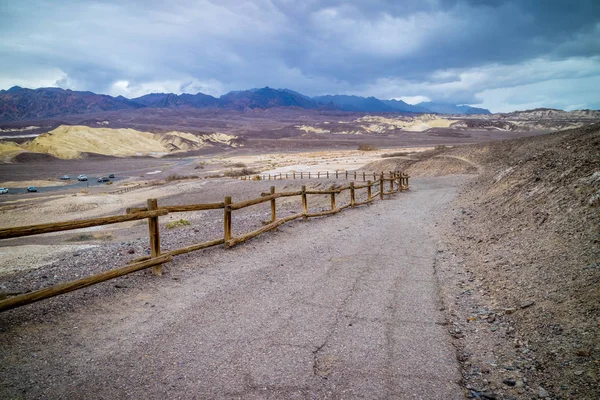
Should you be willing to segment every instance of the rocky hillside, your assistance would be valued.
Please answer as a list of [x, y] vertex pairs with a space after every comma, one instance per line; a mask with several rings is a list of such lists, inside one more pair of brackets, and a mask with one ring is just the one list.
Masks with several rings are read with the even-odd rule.
[[539, 398], [566, 399], [597, 399], [600, 385], [600, 187], [600, 125], [529, 138], [434, 150], [427, 153], [384, 159], [387, 169], [404, 168], [415, 175], [447, 173], [462, 164], [464, 172], [480, 174], [466, 184], [444, 223], [447, 233], [446, 252], [439, 254], [438, 269], [449, 317], [453, 323], [448, 328], [455, 338], [466, 384], [472, 397], [484, 399], [524, 399]]
[[80, 92], [55, 88], [43, 88], [34, 90], [14, 87], [8, 90], [0, 90], [0, 121], [15, 121], [58, 117], [69, 114], [80, 114], [105, 111], [110, 111], [140, 108], [144, 106], [120, 96], [114, 97], [87, 92]]

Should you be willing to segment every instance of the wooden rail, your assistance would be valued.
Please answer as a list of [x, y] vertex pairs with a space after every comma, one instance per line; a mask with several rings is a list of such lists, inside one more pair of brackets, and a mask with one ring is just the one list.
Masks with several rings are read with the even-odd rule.
[[89, 277], [84, 278], [28, 293], [16, 296], [0, 301], [0, 312], [8, 310], [62, 294], [76, 290], [128, 274], [164, 263], [168, 262], [172, 260], [172, 256], [168, 255], [164, 255], [149, 260], [128, 265], [127, 266], [111, 270]]
[[157, 217], [167, 215], [169, 211], [163, 210], [157, 210], [155, 211], [147, 211], [134, 213], [126, 215], [113, 216], [82, 220], [43, 224], [0, 229], [0, 239], [6, 239], [55, 232], [85, 228], [125, 222]]
[[[381, 173], [372, 173], [353, 171], [343, 171], [335, 170], [337, 171], [311, 172], [304, 173], [304, 172], [277, 173], [271, 174], [257, 174], [242, 176], [238, 178], [241, 180], [292, 180], [301, 179], [299, 180], [308, 179], [341, 179], [366, 182], [372, 178], [374, 181], [379, 179]], [[396, 179], [395, 172], [390, 172], [383, 178], [387, 180]]]
[[120, 194], [132, 191], [141, 187], [142, 187], [141, 185], [137, 185], [135, 186], [130, 186], [119, 189], [115, 191], [109, 192], [104, 192], [102, 193], [109, 194]]
[[[260, 197], [235, 203], [227, 195], [222, 203], [193, 204], [189, 205], [159, 206], [157, 199], [148, 199], [145, 207], [128, 208], [125, 215], [112, 216], [90, 219], [0, 229], [0, 239], [5, 239], [98, 226], [144, 219], [148, 219], [150, 255], [133, 260], [130, 265], [108, 271], [89, 277], [57, 285], [0, 301], [0, 312], [8, 310], [85, 287], [147, 268], [152, 267], [154, 274], [160, 276], [162, 272], [162, 264], [169, 262], [175, 256], [219, 245], [229, 248], [242, 243], [291, 221], [301, 218], [305, 219], [336, 214], [345, 209], [370, 204], [379, 198], [409, 189], [408, 175], [397, 172], [390, 172], [387, 176], [383, 173], [373, 175], [373, 181], [367, 179], [366, 184], [358, 185], [353, 181], [348, 185], [340, 187], [331, 186], [329, 190], [308, 190], [304, 185], [300, 191], [281, 192], [277, 193], [273, 185], [268, 193], [262, 193]], [[201, 243], [162, 253], [160, 243], [159, 217], [170, 213], [209, 210], [223, 209], [223, 221], [224, 231], [223, 238]], [[232, 230], [232, 215], [234, 211], [270, 201], [271, 218], [268, 224], [258, 229], [234, 237]], [[276, 198], [301, 196], [302, 212], [277, 219]], [[317, 212], [309, 212], [309, 195], [326, 195], [330, 197], [331, 209]], [[350, 203], [342, 206], [336, 206], [336, 196], [346, 190], [350, 190]], [[367, 201], [356, 202], [356, 190], [367, 189]], [[384, 189], [389, 181], [389, 190]], [[373, 194], [374, 186], [378, 191]], [[316, 173], [318, 178], [322, 173]], [[331, 175], [326, 171], [325, 176]]]

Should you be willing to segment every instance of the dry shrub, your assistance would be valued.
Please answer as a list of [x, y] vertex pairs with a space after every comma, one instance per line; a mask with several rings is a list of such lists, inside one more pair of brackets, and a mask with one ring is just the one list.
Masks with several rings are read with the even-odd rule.
[[82, 233], [72, 237], [67, 240], [73, 242], [86, 241], [105, 241], [112, 240], [113, 236], [112, 232], [97, 232], [93, 233]]
[[188, 221], [184, 219], [180, 219], [178, 220], [167, 223], [165, 227], [168, 229], [173, 229], [178, 227], [187, 226], [191, 225], [192, 224]]
[[243, 168], [247, 167], [246, 163], [238, 162], [233, 164], [232, 163], [232, 167], [239, 168]]
[[376, 149], [378, 148], [371, 144], [361, 144], [358, 146], [358, 150], [363, 151], [373, 151], [378, 150]]
[[381, 155], [381, 158], [400, 157], [403, 156], [407, 156], [413, 153], [409, 152], [395, 152], [393, 153], [386, 153]]
[[236, 170], [232, 170], [226, 171], [224, 175], [228, 177], [238, 177], [242, 176], [253, 175], [259, 173], [256, 170], [248, 168], [241, 168], [243, 169]]
[[200, 177], [197, 175], [191, 175], [185, 176], [176, 174], [172, 174], [168, 176], [167, 175], [166, 182], [178, 181], [179, 180], [197, 179]]
[[146, 182], [145, 185], [150, 186], [161, 186], [165, 184], [165, 182], [158, 180], [151, 180], [153, 181]]

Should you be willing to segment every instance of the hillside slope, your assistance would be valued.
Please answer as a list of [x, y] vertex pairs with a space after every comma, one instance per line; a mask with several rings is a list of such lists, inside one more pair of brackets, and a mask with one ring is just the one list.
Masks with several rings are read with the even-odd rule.
[[175, 152], [194, 151], [208, 146], [229, 147], [238, 147], [242, 145], [241, 141], [235, 136], [220, 133], [204, 134], [194, 134], [174, 131], [165, 133], [150, 133], [127, 128], [118, 129], [108, 128], [92, 128], [85, 126], [71, 126], [61, 125], [55, 129], [21, 145], [11, 142], [3, 142], [0, 147], [0, 162], [11, 162], [19, 153], [26, 152], [48, 154], [61, 159], [72, 159], [79, 158], [86, 153], [91, 153], [117, 157], [138, 156], [160, 156]]
[[435, 150], [426, 154], [382, 160], [387, 169], [404, 168], [416, 176], [449, 173], [448, 164], [433, 165], [441, 160], [473, 167], [481, 173], [464, 187], [445, 224], [448, 236], [447, 251], [439, 256], [438, 270], [453, 324], [450, 330], [455, 337], [463, 367], [463, 376], [476, 397], [502, 399], [539, 397], [590, 399], [598, 398], [600, 347], [600, 124], [588, 127], [530, 138]]

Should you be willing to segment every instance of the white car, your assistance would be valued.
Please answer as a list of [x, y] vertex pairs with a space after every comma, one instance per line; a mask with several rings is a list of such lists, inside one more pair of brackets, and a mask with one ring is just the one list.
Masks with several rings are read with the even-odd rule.
[[81, 181], [88, 181], [88, 177], [86, 175], [82, 174], [78, 176], [78, 180]]
[[0, 194], [3, 194], [8, 193], [8, 188], [0, 188]]

